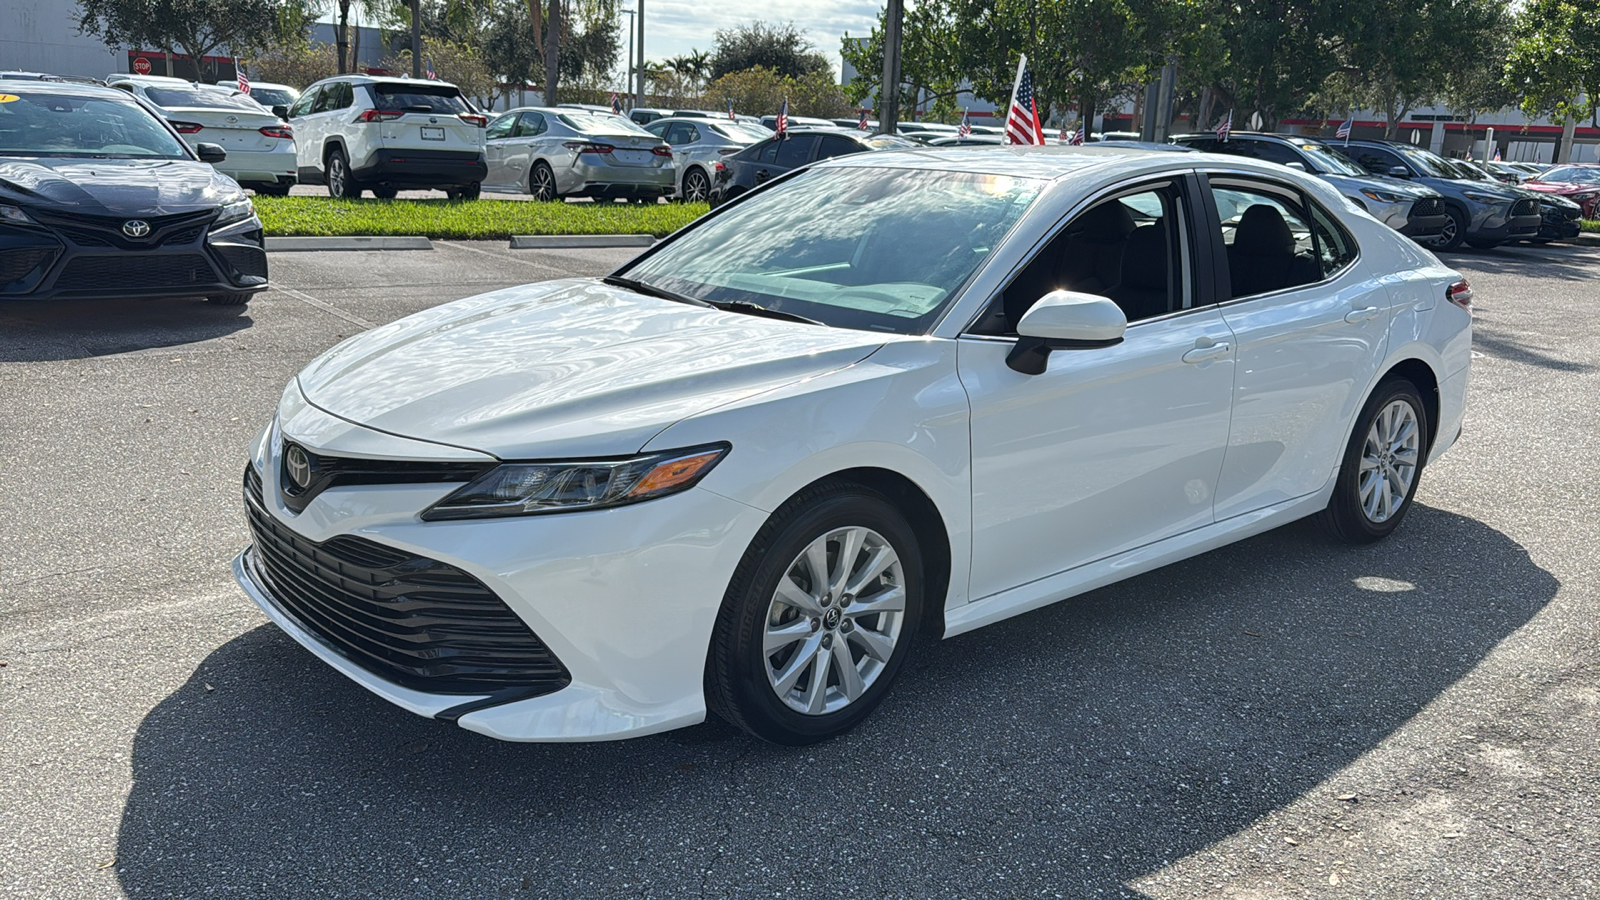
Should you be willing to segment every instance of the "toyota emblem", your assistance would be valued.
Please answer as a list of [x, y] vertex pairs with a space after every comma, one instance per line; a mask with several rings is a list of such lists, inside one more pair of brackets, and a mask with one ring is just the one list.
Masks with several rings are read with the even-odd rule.
[[300, 445], [291, 444], [287, 448], [285, 454], [285, 468], [291, 482], [298, 490], [304, 490], [309, 486], [312, 479], [312, 465], [308, 455]]
[[134, 219], [126, 221], [122, 227], [122, 231], [128, 236], [134, 238], [142, 238], [148, 235], [151, 230], [149, 223], [143, 220]]
[[234, 115], [230, 115], [225, 118], [226, 122], [230, 124], [234, 124], [239, 121], [238, 117]]

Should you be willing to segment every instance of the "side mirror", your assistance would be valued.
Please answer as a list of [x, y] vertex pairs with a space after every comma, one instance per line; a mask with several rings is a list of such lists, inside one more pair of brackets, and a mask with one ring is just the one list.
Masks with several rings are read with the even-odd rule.
[[227, 155], [225, 150], [219, 144], [202, 142], [197, 144], [195, 149], [199, 158], [203, 162], [214, 164], [224, 161]]
[[1053, 291], [1042, 298], [1025, 313], [1017, 325], [1019, 340], [1006, 359], [1008, 367], [1023, 374], [1037, 375], [1045, 372], [1050, 351], [1058, 349], [1089, 349], [1112, 346], [1122, 341], [1127, 324], [1126, 315], [1114, 302], [1103, 296], [1067, 291]]
[[1405, 166], [1394, 166], [1388, 170], [1387, 174], [1392, 177], [1399, 178], [1410, 178], [1410, 172]]
[[272, 113], [281, 120], [288, 120], [289, 116], [289, 106], [280, 104], [271, 107]]
[[1286, 167], [1302, 172], [1307, 172], [1308, 170], [1306, 166], [1302, 163], [1297, 161], [1290, 161], [1292, 162], [1285, 163]]

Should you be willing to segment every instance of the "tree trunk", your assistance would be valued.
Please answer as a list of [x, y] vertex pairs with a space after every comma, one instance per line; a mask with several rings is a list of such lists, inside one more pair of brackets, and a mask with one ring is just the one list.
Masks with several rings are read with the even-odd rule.
[[[547, 21], [547, 29], [545, 47], [545, 106], [556, 106], [558, 102], [557, 97], [559, 73], [559, 60], [558, 56], [562, 22], [561, 0], [551, 0]], [[644, 66], [641, 60], [641, 73]]]
[[1081, 120], [1080, 128], [1083, 134], [1083, 140], [1087, 143], [1092, 133], [1093, 121], [1096, 103], [1096, 99], [1092, 91], [1086, 86], [1079, 90], [1078, 104]]
[[346, 74], [348, 70], [346, 63], [349, 44], [348, 39], [348, 22], [349, 0], [338, 0], [339, 13], [335, 26], [336, 37], [338, 74]]
[[531, 22], [534, 41], [534, 48], [540, 64], [542, 65], [544, 60], [544, 50], [541, 42], [544, 25], [543, 20], [542, 0], [526, 0]]

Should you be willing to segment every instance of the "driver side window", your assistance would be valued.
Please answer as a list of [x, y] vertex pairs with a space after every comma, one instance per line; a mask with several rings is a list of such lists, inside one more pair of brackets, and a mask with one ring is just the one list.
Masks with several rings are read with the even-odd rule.
[[1184, 217], [1181, 196], [1175, 185], [1167, 184], [1105, 200], [1076, 216], [1026, 265], [991, 304], [972, 332], [979, 334], [1014, 336], [1019, 319], [1043, 296], [1058, 289], [1109, 297], [1122, 309], [1130, 324], [1190, 306], [1183, 274], [1181, 228]]

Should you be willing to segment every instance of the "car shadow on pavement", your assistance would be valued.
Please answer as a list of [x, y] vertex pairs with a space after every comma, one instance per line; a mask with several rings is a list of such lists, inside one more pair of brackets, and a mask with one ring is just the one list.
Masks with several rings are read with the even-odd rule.
[[267, 625], [220, 646], [140, 724], [132, 747], [132, 786], [120, 825], [116, 872], [127, 894], [381, 897], [584, 896], [1070, 896], [1131, 892], [1131, 881], [1226, 838], [1311, 790], [1410, 720], [1553, 599], [1559, 584], [1508, 537], [1473, 519], [1419, 505], [1393, 540], [1359, 549], [1332, 545], [1305, 522], [942, 643], [926, 642], [884, 705], [857, 730], [832, 742], [798, 750], [756, 743], [717, 723], [619, 743], [579, 745], [506, 744], [408, 714], [365, 693]]
[[1538, 280], [1593, 281], [1593, 256], [1589, 248], [1557, 243], [1533, 246], [1509, 244], [1486, 250], [1465, 249], [1437, 254], [1446, 265], [1460, 271], [1470, 279], [1475, 273], [1508, 275]]
[[87, 300], [40, 301], [0, 301], [0, 362], [30, 362], [80, 359], [195, 343], [216, 338], [250, 327], [253, 323], [244, 306], [222, 306], [192, 299], [133, 300], [111, 298]]

